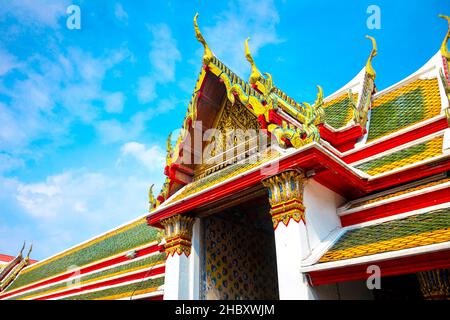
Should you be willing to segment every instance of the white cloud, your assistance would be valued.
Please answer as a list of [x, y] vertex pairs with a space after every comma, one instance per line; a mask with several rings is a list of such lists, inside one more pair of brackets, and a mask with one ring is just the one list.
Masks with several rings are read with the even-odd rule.
[[0, 77], [5, 75], [11, 71], [19, 66], [19, 64], [16, 57], [5, 50], [1, 48], [0, 49]]
[[23, 167], [25, 163], [22, 159], [6, 154], [0, 153], [0, 174], [1, 174], [5, 172]]
[[171, 96], [167, 98], [160, 99], [156, 102], [152, 103], [152, 105], [144, 110], [136, 112], [129, 120], [120, 122], [114, 119], [110, 120], [99, 121], [95, 127], [98, 135], [102, 143], [111, 143], [127, 141], [135, 139], [146, 129], [147, 122], [158, 116], [169, 112], [177, 107], [180, 103], [180, 101]]
[[44, 57], [37, 54], [27, 61], [23, 61], [18, 70], [23, 76], [10, 83], [8, 87], [2, 86], [0, 90], [5, 95], [10, 97], [7, 104], [0, 104], [0, 150], [12, 153], [22, 151], [27, 148], [35, 141], [43, 138], [53, 143], [64, 140], [68, 135], [68, 129], [72, 122], [79, 121], [88, 124], [95, 124], [102, 112], [98, 104], [103, 102], [107, 112], [120, 113], [123, 109], [125, 100], [121, 92], [106, 92], [103, 88], [103, 80], [107, 72], [120, 63], [132, 57], [131, 53], [125, 48], [105, 52], [104, 56], [96, 57], [77, 48], [68, 48], [66, 54], [56, 53], [54, 57]]
[[130, 156], [132, 157], [152, 171], [160, 171], [164, 167], [165, 161], [165, 153], [159, 146], [155, 145], [151, 146], [148, 148], [143, 144], [136, 142], [128, 142], [121, 147], [121, 152], [122, 158], [119, 160], [122, 161], [123, 157]]
[[114, 9], [114, 14], [117, 19], [122, 22], [126, 24], [127, 24], [128, 20], [128, 14], [120, 3], [116, 3]]
[[141, 103], [147, 103], [155, 100], [158, 96], [156, 90], [157, 85], [175, 81], [176, 65], [181, 59], [181, 55], [177, 47], [176, 41], [172, 36], [170, 28], [165, 24], [161, 24], [157, 25], [147, 26], [152, 35], [151, 48], [149, 54], [149, 58], [152, 69], [150, 76], [141, 77], [138, 82], [137, 96]]
[[124, 97], [123, 93], [119, 92], [115, 92], [115, 93], [106, 94], [104, 98], [105, 110], [109, 113], [120, 113], [123, 111], [124, 103], [125, 98]]
[[61, 17], [66, 15], [66, 9], [70, 4], [69, 0], [60, 0], [56, 1], [52, 0], [16, 0], [12, 1], [2, 1], [0, 13], [0, 18], [7, 16], [11, 16], [17, 19], [18, 22], [23, 25], [44, 26], [54, 28], [58, 28], [59, 26], [58, 22]]
[[158, 24], [160, 25], [148, 26], [151, 32], [153, 37], [151, 44], [151, 50], [149, 54], [150, 61], [153, 67], [157, 81], [162, 83], [175, 81], [175, 71], [176, 63], [181, 60], [181, 55], [177, 47], [176, 41], [172, 36], [170, 29], [166, 24]]
[[96, 126], [96, 131], [100, 138], [103, 143], [112, 143], [120, 141], [126, 140], [128, 136], [133, 133], [127, 131], [124, 124], [114, 119], [112, 120], [107, 120], [98, 122]]
[[[147, 193], [149, 186], [154, 183], [160, 188], [164, 179], [160, 167], [158, 172], [145, 170], [146, 166], [141, 165], [139, 161], [134, 161], [133, 167], [116, 167], [104, 172], [82, 169], [68, 170], [48, 177], [41, 181], [27, 183], [13, 179], [5, 179], [0, 177], [0, 198], [3, 204], [11, 206], [18, 206], [21, 210], [15, 209], [13, 222], [3, 221], [0, 227], [0, 246], [11, 248], [11, 244], [19, 244], [24, 240], [32, 240], [34, 245], [34, 257], [41, 259], [123, 223], [129, 221], [146, 212], [148, 204]], [[149, 153], [159, 158], [157, 147], [151, 146], [144, 150], [134, 149], [131, 145], [126, 149], [134, 155], [140, 155], [139, 151], [143, 151], [142, 159], [146, 160]], [[20, 225], [20, 229], [28, 232], [14, 233], [17, 228], [15, 222], [21, 214], [24, 221]]]
[[[214, 54], [217, 56], [234, 71], [241, 76], [249, 74], [250, 67], [245, 58], [244, 51], [244, 41], [247, 37], [251, 37], [250, 44], [253, 56], [257, 56], [259, 49], [267, 45], [281, 42], [276, 31], [276, 27], [280, 19], [275, 4], [273, 0], [267, 0], [259, 1], [257, 7], [251, 1], [241, 0], [229, 2], [229, 9], [224, 11], [215, 17], [215, 25], [207, 27], [203, 27], [206, 40]], [[206, 25], [206, 21], [202, 20], [201, 24]]]
[[147, 103], [152, 101], [156, 99], [157, 98], [156, 87], [155, 89], [156, 84], [154, 78], [152, 77], [143, 77], [139, 79], [138, 84], [138, 91], [137, 89], [138, 100], [142, 103]]
[[17, 201], [31, 216], [38, 218], [50, 219], [62, 214], [67, 214], [67, 210], [78, 212], [80, 211], [76, 209], [82, 202], [85, 207], [86, 203], [95, 202], [100, 190], [104, 190], [108, 185], [112, 183], [107, 177], [101, 174], [80, 171], [82, 172], [67, 172], [49, 177], [43, 182], [28, 184], [22, 184], [18, 186]]

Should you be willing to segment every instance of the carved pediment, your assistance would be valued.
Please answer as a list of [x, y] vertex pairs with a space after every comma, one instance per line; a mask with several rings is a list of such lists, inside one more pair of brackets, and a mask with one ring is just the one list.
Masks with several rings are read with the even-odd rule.
[[201, 164], [198, 164], [194, 170], [194, 177], [197, 178], [203, 177], [224, 167], [237, 162], [247, 157], [258, 150], [259, 141], [258, 137], [260, 128], [259, 122], [253, 113], [237, 101], [234, 105], [226, 98], [219, 113], [217, 115], [212, 128], [214, 130], [206, 130], [204, 134], [204, 139], [203, 160]]

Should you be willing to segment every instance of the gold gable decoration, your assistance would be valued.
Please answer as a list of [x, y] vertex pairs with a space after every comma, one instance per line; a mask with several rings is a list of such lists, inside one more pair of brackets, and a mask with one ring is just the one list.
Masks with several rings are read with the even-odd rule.
[[[226, 98], [215, 122], [216, 123], [214, 127], [220, 135], [211, 137], [210, 142], [206, 145], [204, 155], [207, 159], [203, 159], [203, 163], [194, 169], [194, 179], [197, 180], [225, 167], [247, 158], [252, 154], [260, 150], [258, 135], [260, 124], [250, 110], [238, 102], [233, 103]], [[220, 142], [215, 140], [220, 138]]]

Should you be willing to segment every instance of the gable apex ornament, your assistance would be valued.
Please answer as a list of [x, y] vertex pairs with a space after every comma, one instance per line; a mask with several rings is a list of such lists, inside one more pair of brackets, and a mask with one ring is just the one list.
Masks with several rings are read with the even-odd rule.
[[208, 67], [212, 60], [213, 60], [214, 56], [212, 52], [206, 42], [198, 26], [197, 19], [199, 15], [197, 12], [194, 17], [194, 28], [196, 37], [199, 42], [203, 45], [204, 49], [204, 53], [202, 59], [204, 67]]
[[372, 65], [372, 61], [375, 56], [376, 56], [378, 52], [376, 40], [373, 37], [366, 35], [366, 38], [372, 41], [372, 45], [373, 47], [369, 57], [367, 61], [366, 66], [365, 68], [368, 75], [374, 80], [376, 77], [376, 73]]

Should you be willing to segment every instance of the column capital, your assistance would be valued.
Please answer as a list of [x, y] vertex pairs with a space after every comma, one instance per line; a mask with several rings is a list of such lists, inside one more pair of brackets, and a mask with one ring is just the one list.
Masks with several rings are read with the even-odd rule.
[[270, 211], [275, 230], [281, 221], [287, 226], [291, 219], [298, 223], [302, 220], [305, 223], [305, 208], [303, 205], [303, 199], [304, 185], [306, 181], [306, 177], [303, 171], [291, 169], [262, 180], [262, 183], [268, 190], [271, 209]]
[[194, 222], [194, 218], [189, 216], [180, 215], [176, 215], [162, 220], [159, 222], [164, 226], [165, 232], [165, 237], [166, 243], [164, 246], [166, 254], [166, 257], [172, 256], [176, 253], [179, 255], [185, 254], [187, 257], [190, 255], [192, 243], [192, 231]]

